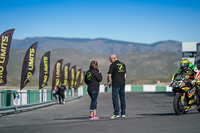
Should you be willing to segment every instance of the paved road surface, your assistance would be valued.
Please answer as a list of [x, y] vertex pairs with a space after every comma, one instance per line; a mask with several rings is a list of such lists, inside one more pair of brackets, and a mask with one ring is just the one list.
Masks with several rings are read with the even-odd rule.
[[181, 116], [176, 116], [174, 112], [172, 107], [173, 95], [172, 93], [149, 93], [135, 92], [126, 93], [127, 105], [127, 113], [125, 119], [121, 118], [113, 120], [109, 119], [112, 116], [113, 110], [111, 98], [111, 93], [100, 93], [98, 101], [98, 115], [100, 118], [100, 120], [88, 120], [89, 110], [89, 104], [90, 100], [88, 96], [84, 96], [79, 99], [72, 101], [68, 102], [64, 105], [55, 105], [47, 107], [21, 113], [4, 116], [0, 118], [0, 133], [8, 133], [12, 132], [17, 133], [61, 133], [65, 132], [70, 133], [123, 133], [200, 133], [200, 113], [197, 111], [193, 111]]

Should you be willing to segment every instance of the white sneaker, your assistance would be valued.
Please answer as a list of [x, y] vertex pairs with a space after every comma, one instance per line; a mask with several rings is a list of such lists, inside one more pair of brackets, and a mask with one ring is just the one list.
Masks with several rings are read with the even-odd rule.
[[65, 104], [65, 101], [63, 101], [63, 104]]
[[123, 118], [127, 117], [125, 115], [121, 115], [122, 119]]
[[114, 115], [110, 118], [113, 119], [115, 119], [121, 117], [118, 115]]

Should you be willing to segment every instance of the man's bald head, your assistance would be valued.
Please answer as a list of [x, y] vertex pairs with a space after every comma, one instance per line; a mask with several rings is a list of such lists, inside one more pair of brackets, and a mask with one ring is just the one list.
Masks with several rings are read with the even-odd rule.
[[117, 59], [117, 55], [115, 54], [111, 54], [110, 56], [110, 60], [113, 64]]

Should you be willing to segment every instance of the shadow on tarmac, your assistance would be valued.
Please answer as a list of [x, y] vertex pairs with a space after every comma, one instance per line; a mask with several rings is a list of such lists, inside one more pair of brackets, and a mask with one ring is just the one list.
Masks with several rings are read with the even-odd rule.
[[100, 117], [100, 118], [95, 120], [91, 120], [87, 117], [76, 117], [72, 118], [57, 118], [53, 120], [59, 120], [67, 122], [76, 122], [80, 121], [78, 122], [85, 121], [102, 121], [117, 120], [121, 120], [130, 119], [133, 117], [126, 118], [122, 118], [112, 119], [109, 117]]
[[146, 116], [173, 116], [177, 114], [173, 113], [159, 113], [157, 114], [141, 114], [139, 115]]
[[74, 118], [57, 118], [53, 120], [86, 120], [90, 118], [86, 117], [76, 117]]
[[[147, 116], [181, 116], [181, 115], [177, 115], [174, 113], [159, 113], [155, 114], [140, 114], [138, 115]], [[199, 112], [193, 112], [196, 110], [188, 112], [184, 114], [181, 114], [183, 115], [192, 115], [199, 114]]]
[[172, 92], [155, 92], [157, 93], [153, 92], [144, 92], [146, 93], [143, 92], [144, 95], [152, 94], [159, 95], [164, 95], [170, 97], [174, 97], [174, 93]]

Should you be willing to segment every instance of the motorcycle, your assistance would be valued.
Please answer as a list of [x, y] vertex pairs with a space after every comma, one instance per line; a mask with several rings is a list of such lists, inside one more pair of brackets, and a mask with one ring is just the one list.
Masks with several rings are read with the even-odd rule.
[[176, 115], [180, 115], [185, 113], [189, 111], [197, 109], [200, 113], [200, 102], [199, 98], [197, 94], [198, 93], [197, 91], [198, 87], [197, 89], [191, 82], [187, 73], [180, 73], [178, 74], [177, 74], [173, 81], [170, 84], [171, 88], [172, 86], [172, 91], [174, 92], [173, 107], [176, 114]]

